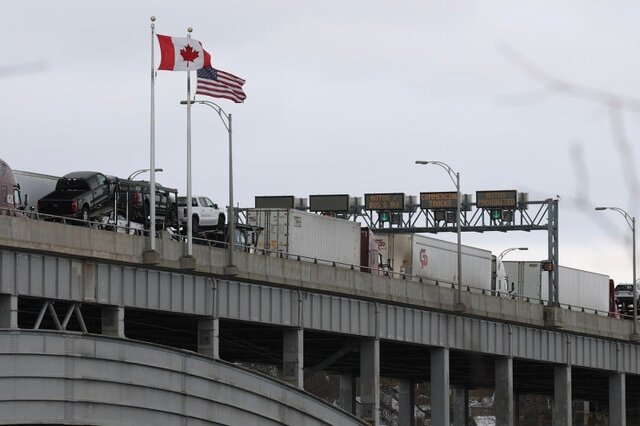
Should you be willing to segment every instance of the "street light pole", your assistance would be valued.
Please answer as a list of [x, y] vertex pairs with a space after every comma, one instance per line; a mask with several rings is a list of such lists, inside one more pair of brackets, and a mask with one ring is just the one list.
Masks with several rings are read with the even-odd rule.
[[521, 250], [525, 251], [528, 250], [528, 247], [511, 247], [513, 248], [508, 248], [504, 250], [499, 254], [498, 259], [501, 260], [502, 260], [504, 256], [508, 253], [512, 251]]
[[452, 181], [455, 185], [457, 193], [456, 208], [457, 238], [457, 264], [458, 276], [457, 283], [456, 304], [458, 309], [463, 310], [464, 306], [462, 303], [462, 260], [461, 237], [461, 205], [460, 176], [459, 172], [455, 172], [448, 164], [440, 161], [426, 161], [416, 160], [415, 164], [425, 165], [429, 164], [433, 164], [443, 168], [448, 174]]
[[[151, 171], [151, 169], [147, 168], [143, 169], [140, 169], [135, 171], [128, 176], [127, 180], [132, 180], [132, 179], [140, 174]], [[155, 168], [154, 171], [157, 172], [161, 172], [164, 170], [161, 168]]]
[[623, 209], [616, 207], [597, 207], [594, 209], [598, 211], [607, 210], [612, 210], [617, 212], [622, 215], [625, 219], [632, 232], [632, 258], [633, 280], [633, 329], [632, 340], [640, 340], [640, 336], [638, 333], [638, 310], [637, 305], [638, 301], [637, 288], [636, 265], [636, 247], [635, 224], [635, 217], [630, 215]]
[[237, 269], [234, 263], [235, 224], [234, 204], [233, 193], [233, 172], [232, 149], [232, 114], [228, 114], [218, 105], [212, 101], [194, 100], [188, 101], [184, 100], [179, 103], [183, 105], [195, 103], [205, 105], [215, 110], [220, 118], [228, 133], [228, 159], [229, 203], [227, 212], [228, 220], [228, 264], [225, 268], [225, 275], [233, 275], [237, 274]]
[[[127, 224], [128, 229], [131, 225], [129, 219], [129, 191], [127, 191], [126, 196], [126, 202], [125, 217]], [[140, 169], [135, 171], [128, 176], [127, 180], [131, 180], [135, 177], [141, 174], [146, 172], [150, 172], [151, 170], [149, 167], [144, 169]], [[153, 197], [151, 194], [151, 186], [150, 188], [149, 197], [150, 203], [155, 200], [155, 194]], [[161, 168], [156, 168], [152, 171], [157, 172], [161, 172], [164, 170]], [[151, 209], [151, 204], [149, 204], [149, 208]], [[154, 218], [155, 220], [155, 215]]]

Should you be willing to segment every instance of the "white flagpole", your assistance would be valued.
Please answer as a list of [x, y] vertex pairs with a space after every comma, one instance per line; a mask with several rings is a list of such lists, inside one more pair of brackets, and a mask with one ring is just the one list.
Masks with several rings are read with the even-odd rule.
[[228, 139], [229, 147], [228, 145], [229, 163], [228, 167], [229, 173], [229, 199], [228, 218], [229, 240], [229, 267], [234, 267], [234, 246], [236, 238], [235, 233], [235, 217], [234, 210], [233, 187], [233, 173], [232, 150], [232, 115], [230, 112], [227, 116], [228, 120]]
[[[187, 71], [187, 147], [187, 256], [192, 256], [192, 210], [192, 183], [191, 179], [192, 175], [191, 168], [191, 118], [190, 75], [190, 71]], [[191, 37], [192, 28], [188, 27], [188, 38]]]
[[151, 16], [151, 99], [150, 122], [150, 192], [149, 196], [150, 216], [150, 226], [149, 230], [150, 244], [150, 250], [155, 252], [155, 227], [156, 223], [155, 206], [155, 139], [155, 98], [154, 94], [155, 88], [154, 50], [155, 28], [155, 16]]

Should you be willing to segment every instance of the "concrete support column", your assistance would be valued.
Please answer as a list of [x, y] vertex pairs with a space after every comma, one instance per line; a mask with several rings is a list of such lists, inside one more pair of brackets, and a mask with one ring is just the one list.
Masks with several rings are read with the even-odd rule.
[[572, 424], [572, 391], [571, 368], [568, 364], [554, 367], [554, 394], [552, 414], [552, 420], [553, 426], [564, 426]]
[[609, 375], [609, 426], [626, 426], [626, 377], [624, 373], [615, 373]]
[[356, 386], [355, 381], [355, 375], [348, 373], [344, 373], [339, 376], [340, 395], [339, 404], [342, 409], [350, 413], [355, 414], [355, 390]]
[[399, 384], [399, 426], [414, 426], [414, 385], [412, 381], [407, 379], [400, 379]]
[[499, 357], [495, 359], [495, 402], [496, 426], [515, 426], [513, 384], [513, 358], [507, 358]]
[[360, 344], [360, 388], [362, 412], [362, 418], [373, 425], [379, 425], [380, 401], [380, 348], [378, 339], [363, 340]]
[[0, 328], [17, 329], [18, 327], [18, 297], [13, 295], [5, 294], [0, 294]]
[[433, 425], [450, 425], [450, 420], [449, 373], [449, 348], [434, 348], [431, 352], [431, 419]]
[[301, 389], [304, 389], [304, 358], [303, 335], [303, 329], [285, 329], [283, 332], [283, 380]]
[[453, 426], [467, 426], [468, 416], [468, 389], [461, 387], [452, 387], [453, 399]]
[[109, 306], [101, 308], [101, 331], [103, 335], [111, 336], [121, 338], [125, 338], [125, 332], [124, 321], [125, 311], [124, 307], [118, 306]]
[[201, 354], [216, 359], [220, 359], [219, 352], [219, 319], [209, 318], [198, 320], [198, 325], [197, 342], [198, 346], [197, 351]]

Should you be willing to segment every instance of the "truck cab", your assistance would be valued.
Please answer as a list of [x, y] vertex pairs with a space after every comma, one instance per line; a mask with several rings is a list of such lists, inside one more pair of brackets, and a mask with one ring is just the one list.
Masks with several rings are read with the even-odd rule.
[[12, 170], [7, 163], [0, 159], [0, 209], [3, 209], [6, 214], [9, 209], [17, 209], [23, 207], [21, 197], [20, 188], [16, 181]]

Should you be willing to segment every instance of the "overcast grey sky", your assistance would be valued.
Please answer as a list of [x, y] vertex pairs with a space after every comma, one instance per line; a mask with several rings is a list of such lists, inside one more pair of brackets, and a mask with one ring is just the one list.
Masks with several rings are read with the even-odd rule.
[[[234, 197], [240, 207], [252, 207], [255, 195], [293, 195], [307, 198], [309, 194], [399, 192], [415, 195], [422, 191], [453, 191], [453, 185], [442, 168], [413, 165], [415, 160], [442, 160], [461, 173], [462, 192], [509, 188], [529, 193], [532, 201], [560, 195], [560, 264], [608, 274], [618, 282], [631, 281], [631, 233], [622, 216], [612, 212], [593, 212], [594, 205], [618, 206], [637, 216], [638, 109], [622, 109], [618, 116], [604, 102], [561, 92], [566, 86], [545, 87], [544, 82], [505, 52], [512, 51], [555, 79], [627, 98], [640, 98], [639, 74], [640, 4], [636, 1], [326, 1], [108, 1], [26, 1], [4, 3], [0, 31], [5, 42], [0, 68], [2, 158], [16, 169], [59, 175], [76, 170], [96, 170], [122, 177], [149, 165], [150, 39], [149, 17], [155, 14], [157, 33], [184, 37], [188, 26], [213, 56], [214, 66], [245, 78], [246, 103], [218, 102], [234, 116]], [[186, 191], [186, 111], [178, 102], [186, 96], [186, 74], [160, 71], [156, 83], [157, 152], [158, 182]], [[226, 131], [211, 109], [193, 107], [193, 190], [225, 205], [228, 199]], [[463, 234], [463, 243], [490, 249], [497, 253], [510, 246], [529, 246], [529, 252], [509, 254], [508, 259], [540, 260], [547, 257], [546, 232]]]

